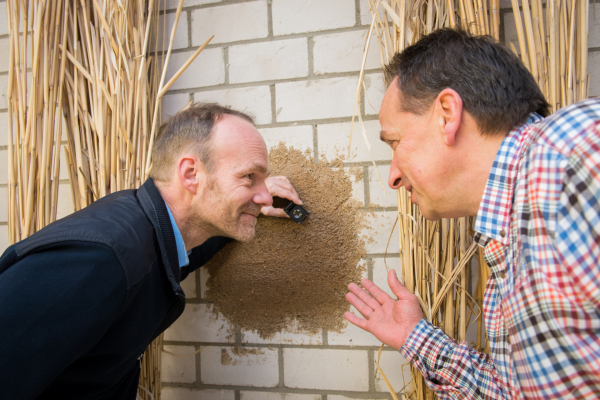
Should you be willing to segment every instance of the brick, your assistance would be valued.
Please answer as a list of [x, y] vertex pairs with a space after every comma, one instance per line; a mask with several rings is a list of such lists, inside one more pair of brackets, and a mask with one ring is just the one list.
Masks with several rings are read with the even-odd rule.
[[185, 93], [178, 94], [174, 94], [166, 95], [162, 98], [161, 105], [161, 117], [162, 121], [166, 121], [170, 117], [171, 117], [181, 110], [190, 100], [189, 94]]
[[163, 387], [161, 390], [161, 399], [164, 400], [235, 400], [235, 392], [231, 390], [216, 390], [212, 389], [204, 390], [197, 390], [174, 387]]
[[[328, 345], [353, 346], [380, 346], [381, 342], [374, 336], [370, 333], [348, 322], [346, 326], [341, 332], [328, 332]], [[351, 312], [362, 318], [359, 312], [353, 307], [351, 307]]]
[[273, 80], [308, 76], [308, 46], [306, 38], [292, 39], [246, 44], [229, 47], [228, 59], [229, 63], [229, 78], [231, 83]]
[[[352, 185], [352, 191], [351, 198], [355, 200], [360, 203], [360, 206], [364, 206], [365, 198], [364, 185], [363, 167], [345, 167], [344, 170], [346, 174], [350, 178]], [[360, 176], [355, 175], [359, 171]]]
[[193, 383], [196, 379], [195, 355], [194, 354], [195, 350], [194, 346], [181, 346], [165, 345], [163, 350], [176, 354], [184, 356], [182, 357], [173, 355], [166, 352], [162, 352], [161, 369], [161, 381], [166, 382]]
[[[370, 11], [369, 4], [368, 0], [360, 0], [360, 9], [361, 25], [370, 25], [372, 22], [372, 15]], [[380, 5], [378, 8], [378, 12], [382, 21], [383, 21], [383, 6]], [[388, 15], [388, 20], [391, 21], [391, 19]]]
[[174, 324], [170, 328], [166, 330], [164, 339], [168, 341], [214, 342], [225, 343], [233, 343], [235, 340], [235, 335], [233, 329], [221, 314], [213, 315], [213, 304], [188, 304], [184, 312]]
[[3, 35], [8, 34], [8, 24], [7, 15], [6, 13], [7, 9], [6, 4], [2, 4], [1, 6], [0, 4], [0, 35]]
[[[331, 161], [340, 158], [347, 162], [371, 162], [371, 156], [365, 142], [360, 123], [355, 120], [352, 136], [350, 158], [347, 157], [348, 153], [349, 136], [351, 129], [351, 123], [318, 124], [317, 128], [319, 156]], [[391, 159], [391, 152], [390, 147], [379, 139], [380, 125], [378, 120], [364, 121], [364, 126], [375, 161], [385, 161]]]
[[[397, 191], [389, 187], [388, 182], [390, 168], [389, 164], [384, 166], [378, 166], [379, 176], [378, 176], [374, 167], [369, 166], [369, 192], [370, 196], [369, 205], [371, 207], [397, 207], [398, 203], [397, 196]], [[385, 193], [382, 187], [382, 183], [385, 188]], [[382, 182], [378, 179], [381, 177]]]
[[242, 352], [237, 356], [231, 347], [211, 347], [203, 347], [201, 354], [201, 383], [206, 384], [269, 387], [276, 387], [279, 381], [278, 353], [278, 349], [244, 347], [249, 353], [245, 354]]
[[386, 262], [389, 269], [394, 269], [401, 280], [401, 260], [398, 256], [398, 254], [394, 254], [393, 257], [387, 256], [385, 263], [383, 258], [373, 258], [373, 282], [380, 288], [393, 298], [395, 298], [395, 296], [389, 287], [387, 280], [387, 275]]
[[[354, 71], [360, 71], [362, 64], [365, 43], [367, 35], [367, 30], [362, 30], [315, 36], [314, 41], [313, 55], [314, 69], [315, 74], [319, 74]], [[376, 36], [371, 38], [365, 68], [368, 69], [381, 68], [381, 61], [379, 48]]]
[[201, 267], [198, 271], [200, 274], [200, 298], [204, 299], [206, 298], [206, 294], [208, 290], [207, 283], [207, 281], [210, 275], [209, 274], [206, 268], [207, 267]]
[[[213, 48], [204, 50], [175, 82], [169, 90], [186, 89], [215, 85], [224, 83], [225, 79], [223, 52], [222, 48]], [[189, 58], [193, 54], [193, 50], [188, 52], [175, 53], [171, 55], [168, 67], [166, 82], [174, 75]]]
[[257, 124], [266, 124], [272, 122], [271, 99], [270, 88], [267, 86], [255, 86], [229, 89], [223, 89], [199, 92], [194, 94], [194, 98], [196, 102], [216, 102], [221, 104], [252, 115], [254, 117]]
[[288, 393], [270, 392], [246, 391], [240, 391], [240, 400], [321, 400], [321, 395], [299, 394]]
[[284, 385], [289, 387], [300, 388], [357, 391], [368, 391], [369, 387], [368, 380], [368, 360], [367, 351], [347, 350], [314, 349], [292, 348], [283, 350], [284, 370]]
[[312, 126], [310, 125], [304, 125], [302, 126], [294, 126], [270, 128], [263, 128], [259, 130], [269, 149], [277, 147], [281, 141], [288, 147], [292, 147], [295, 149], [302, 151], [309, 149], [312, 156], [314, 150]]
[[248, 2], [226, 5], [218, 5], [213, 7], [194, 10], [191, 17], [192, 23], [192, 45], [198, 46], [205, 42], [210, 36], [214, 35], [211, 44], [253, 39], [266, 37], [268, 33], [267, 2], [266, 0]]
[[333, 29], [354, 26], [356, 22], [355, 9], [355, 4], [353, 0], [330, 0], [326, 1], [318, 0], [307, 0], [300, 2], [293, 0], [278, 0], [273, 2], [272, 8], [273, 20], [273, 31], [274, 35], [282, 35], [305, 32], [309, 32]]
[[[172, 49], [180, 49], [189, 47], [188, 40], [188, 23], [187, 12], [182, 12], [179, 19]], [[175, 20], [176, 13], [167, 13], [169, 14], [160, 15], [158, 20], [160, 24], [161, 30], [164, 23], [165, 15], [166, 17], [166, 28], [164, 38], [164, 48], [163, 45], [163, 36], [159, 34], [158, 43], [158, 49], [162, 49], [167, 50], [169, 45], [170, 37]], [[154, 44], [152, 43], [149, 48], [154, 48]]]
[[0, 146], [7, 146], [8, 144], [8, 112], [0, 112]]
[[73, 201], [72, 197], [70, 184], [66, 183], [64, 184], [60, 184], [59, 187], [57, 202], [57, 219], [60, 219], [73, 213], [74, 212]]
[[0, 184], [6, 184], [8, 180], [8, 151], [6, 150], [0, 150], [0, 160], [4, 161], [0, 162]]
[[386, 89], [384, 84], [382, 72], [376, 74], [369, 74], [365, 75], [364, 80], [365, 85], [366, 89], [365, 98], [365, 115], [378, 115], [381, 105]]
[[[328, 395], [327, 398], [329, 400], [359, 400], [357, 399], [364, 400], [376, 400], [376, 399], [372, 398], [368, 398], [368, 399], [361, 397], [354, 397], [356, 398], [339, 395]], [[398, 399], [403, 400], [404, 398], [401, 394]], [[381, 398], [377, 399], [378, 400], [381, 400]]]
[[499, 5], [500, 9], [512, 9], [512, 5], [511, 0], [500, 0]]
[[[8, 75], [3, 75], [1, 76], [0, 77], [0, 109], [7, 109], [7, 99], [8, 79]], [[28, 89], [30, 85], [29, 78], [29, 73], [27, 77], [28, 79], [28, 84], [27, 82], [28, 87]], [[28, 91], [29, 94], [29, 89]]]
[[9, 244], [8, 235], [8, 226], [6, 225], [0, 225], [0, 252], [2, 253], [5, 251]]
[[[0, 222], [7, 222], [7, 205], [8, 201], [7, 194], [7, 188], [3, 187], [5, 188], [0, 188]], [[3, 163], [6, 160], [2, 160]]]
[[600, 18], [596, 17], [593, 11], [594, 6], [592, 6], [589, 13], [588, 32], [588, 47], [600, 47]]
[[256, 332], [252, 331], [242, 330], [243, 337], [242, 338], [242, 343], [271, 344], [283, 344], [306, 345], [321, 345], [323, 342], [321, 333], [313, 334], [309, 334], [298, 329], [296, 322], [293, 322], [287, 327], [274, 335], [274, 337], [267, 339], [261, 338]]
[[[206, 4], [215, 3], [222, 1], [223, 0], [184, 0], [183, 5], [183, 7], [187, 7]], [[167, 4], [166, 9], [169, 10], [176, 10], [178, 6], [179, 0], [167, 0]]]
[[[9, 70], [9, 64], [10, 64], [9, 60], [10, 54], [10, 41], [9, 37], [2, 37], [4, 38], [0, 38], [0, 60], [2, 60], [0, 63], [0, 72], [5, 72]], [[30, 53], [29, 51], [28, 54]]]
[[277, 122], [294, 121], [343, 117], [351, 117], [353, 110], [356, 85], [356, 77], [343, 77], [341, 78], [334, 78], [282, 83], [275, 85], [276, 93], [276, 102]]
[[[408, 361], [397, 351], [383, 351], [379, 361], [379, 365], [383, 371], [395, 392], [404, 391], [403, 388], [408, 388], [411, 381], [410, 369]], [[388, 389], [380, 373], [377, 373], [375, 380], [375, 388], [377, 391], [389, 393]], [[377, 360], [377, 351], [374, 351], [374, 359]], [[385, 349], [389, 349], [387, 345]]]
[[394, 227], [394, 231], [390, 240], [390, 231], [391, 231], [398, 212], [392, 211], [388, 211], [386, 212], [376, 212], [366, 213], [366, 224], [367, 228], [363, 230], [361, 235], [366, 241], [366, 247], [367, 253], [374, 254], [382, 254], [386, 252], [386, 247], [389, 239], [389, 247], [387, 247], [387, 254], [397, 254], [399, 250], [398, 233], [398, 224]]
[[183, 290], [186, 297], [187, 298], [194, 298], [197, 296], [196, 283], [196, 277], [197, 271], [194, 271], [194, 272], [190, 274], [182, 281], [181, 282], [181, 286]]
[[589, 96], [600, 96], [600, 52], [594, 52], [588, 54], [588, 64], [589, 84]]

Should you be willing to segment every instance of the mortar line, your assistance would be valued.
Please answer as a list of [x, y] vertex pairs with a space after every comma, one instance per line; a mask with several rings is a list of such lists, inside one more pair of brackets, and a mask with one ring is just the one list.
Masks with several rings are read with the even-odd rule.
[[318, 164], [319, 162], [319, 155], [318, 136], [317, 125], [313, 123], [312, 127], [313, 139], [313, 149], [314, 147], [313, 156], [314, 162]]
[[326, 400], [328, 399], [328, 395], [326, 394], [322, 394], [321, 396], [321, 400]]
[[240, 327], [237, 325], [234, 326], [235, 332], [235, 345], [236, 347], [243, 346], [243, 341], [241, 327]]
[[374, 351], [369, 351], [368, 354], [368, 374], [369, 392], [375, 392], [375, 372]]
[[315, 37], [311, 36], [307, 38], [307, 46], [308, 66], [308, 78], [312, 79], [314, 76], [314, 38]]
[[268, 0], [267, 3], [267, 25], [268, 31], [267, 36], [268, 38], [272, 38], [274, 37], [273, 30], [273, 25], [272, 4], [272, 0]]
[[[271, 125], [276, 123], [277, 119], [276, 106], [276, 95], [275, 84], [271, 84], [270, 86], [269, 84], [271, 99], [271, 111], [272, 123]], [[260, 126], [263, 127], [265, 126]]]
[[347, 391], [339, 390], [329, 390], [324, 394], [322, 389], [301, 389], [286, 387], [265, 387], [249, 386], [227, 385], [220, 385], [204, 384], [196, 385], [192, 383], [166, 382], [162, 382], [162, 386], [172, 388], [203, 389], [241, 391], [256, 392], [282, 393], [299, 394], [309, 394], [321, 396], [338, 395], [352, 398], [353, 399], [389, 399], [389, 392], [384, 392]]
[[225, 73], [224, 80], [224, 84], [229, 84], [230, 79], [229, 78], [229, 63], [228, 58], [229, 47], [227, 46], [223, 48], [223, 53], [224, 71], [224, 75]]
[[371, 281], [373, 281], [374, 271], [374, 263], [372, 258], [368, 257], [367, 258], [367, 273], [368, 277], [367, 278]]
[[195, 282], [196, 280], [196, 298], [198, 299], [202, 299], [201, 286], [201, 280], [202, 268], [198, 268], [197, 270], [196, 277]]
[[279, 376], [278, 387], [284, 387], [284, 370], [283, 347], [279, 347], [278, 352], [278, 368]]
[[361, 26], [361, 11], [360, 0], [356, 0], [354, 1], [355, 5], [355, 20], [356, 18], [355, 26]]
[[[195, 382], [197, 384], [202, 384], [201, 375], [201, 351], [197, 353], [195, 355], [196, 377]], [[196, 353], [202, 346], [200, 345], [195, 345], [194, 347]]]
[[187, 16], [188, 32], [187, 38], [188, 40], [188, 47], [191, 47], [192, 45], [192, 24], [191, 11], [186, 11]]
[[[373, 345], [369, 346], [361, 345], [324, 345], [288, 344], [263, 343], [246, 343], [242, 346], [263, 349], [281, 349], [324, 350], [346, 350], [369, 351], [378, 351], [380, 345]], [[205, 342], [179, 341], [165, 340], [164, 345], [181, 346], [186, 346], [213, 347], [221, 348], [222, 347], [231, 347], [229, 348], [240, 347], [234, 342]], [[382, 351], [387, 352], [395, 352], [395, 350], [387, 347]]]
[[240, 400], [241, 396], [240, 394], [240, 390], [236, 390], [235, 392], [234, 390], [234, 399], [236, 400]]
[[328, 339], [328, 333], [327, 329], [323, 328], [322, 331], [322, 346], [329, 346]]
[[363, 178], [364, 200], [364, 204], [367, 209], [369, 208], [370, 204], [370, 196], [369, 173], [369, 169], [368, 165], [363, 165]]

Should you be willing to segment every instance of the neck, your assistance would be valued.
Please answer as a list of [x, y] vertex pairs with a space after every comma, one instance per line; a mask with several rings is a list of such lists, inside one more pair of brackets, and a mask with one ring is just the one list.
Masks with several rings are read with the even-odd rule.
[[207, 240], [214, 235], [206, 224], [198, 218], [194, 218], [192, 203], [192, 196], [185, 189], [172, 184], [155, 182], [156, 186], [169, 209], [182, 236], [186, 249], [189, 250], [202, 244]]

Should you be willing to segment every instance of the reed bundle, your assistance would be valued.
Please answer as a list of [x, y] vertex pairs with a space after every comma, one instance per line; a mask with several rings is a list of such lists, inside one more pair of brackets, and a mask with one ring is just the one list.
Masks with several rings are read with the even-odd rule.
[[[8, 146], [9, 171], [8, 176], [8, 219], [10, 243], [22, 240], [56, 219], [59, 178], [61, 140], [65, 135], [64, 160], [68, 170], [74, 211], [80, 210], [99, 198], [116, 191], [137, 188], [146, 180], [151, 164], [151, 150], [156, 133], [160, 110], [160, 99], [174, 82], [207, 45], [210, 39], [200, 47], [169, 81], [165, 83], [167, 66], [183, 4], [180, 0], [166, 56], [158, 44], [164, 43], [165, 25], [158, 24], [160, 0], [140, 0], [123, 2], [119, 0], [33, 0], [29, 1], [7, 0], [7, 11], [10, 39], [8, 99], [9, 123]], [[142, 363], [139, 397], [159, 399], [160, 394], [160, 373], [162, 340], [161, 336], [146, 349]], [[31, 59], [31, 72], [27, 73], [27, 56]]]
[[511, 0], [518, 39], [519, 52], [511, 42], [510, 47], [516, 54], [520, 54], [521, 59], [532, 74], [552, 108], [552, 112], [573, 103], [587, 98], [589, 91], [589, 76], [587, 72], [589, 0], [547, 0], [543, 5], [541, 0]]

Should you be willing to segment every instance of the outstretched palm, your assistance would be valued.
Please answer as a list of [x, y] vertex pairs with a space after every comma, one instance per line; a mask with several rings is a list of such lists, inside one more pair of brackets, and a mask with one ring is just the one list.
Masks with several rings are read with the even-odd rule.
[[345, 313], [346, 319], [355, 325], [371, 333], [385, 344], [397, 350], [402, 346], [423, 316], [421, 309], [416, 296], [405, 288], [398, 280], [394, 270], [391, 270], [388, 275], [388, 283], [393, 293], [397, 296], [399, 300], [394, 300], [386, 293], [368, 279], [363, 279], [361, 283], [369, 293], [362, 289], [354, 283], [349, 284], [350, 293], [346, 295], [347, 300], [363, 315], [364, 319], [358, 317], [349, 311]]

